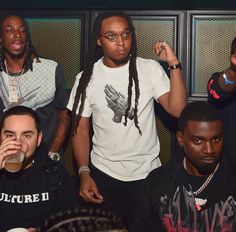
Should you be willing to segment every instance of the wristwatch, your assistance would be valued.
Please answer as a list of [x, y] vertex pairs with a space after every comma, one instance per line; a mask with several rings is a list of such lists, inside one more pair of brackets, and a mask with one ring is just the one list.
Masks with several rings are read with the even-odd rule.
[[182, 66], [181, 63], [177, 63], [179, 64], [172, 65], [168, 67], [168, 70], [178, 69], [182, 70]]
[[234, 84], [236, 84], [236, 82], [234, 81], [229, 80], [226, 74], [227, 73], [223, 73], [223, 75], [224, 81], [226, 86]]
[[49, 150], [48, 155], [51, 160], [58, 161], [60, 160], [60, 154], [58, 152], [54, 152], [50, 151]]

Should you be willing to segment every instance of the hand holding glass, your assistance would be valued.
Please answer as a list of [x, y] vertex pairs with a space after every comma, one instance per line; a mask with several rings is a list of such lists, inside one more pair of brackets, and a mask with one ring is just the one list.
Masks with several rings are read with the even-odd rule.
[[23, 140], [19, 140], [21, 141], [21, 149], [16, 151], [15, 153], [10, 155], [5, 158], [5, 169], [6, 171], [14, 173], [20, 171], [22, 169], [22, 165], [25, 157], [26, 152], [28, 151], [28, 147], [27, 143]]

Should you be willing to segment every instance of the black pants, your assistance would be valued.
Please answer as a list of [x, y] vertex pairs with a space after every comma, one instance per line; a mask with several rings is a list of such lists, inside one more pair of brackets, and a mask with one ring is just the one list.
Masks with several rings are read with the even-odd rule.
[[94, 180], [100, 192], [104, 198], [104, 202], [99, 207], [109, 210], [113, 212], [122, 219], [128, 230], [132, 224], [134, 215], [134, 211], [137, 204], [137, 200], [140, 186], [143, 180], [134, 181], [130, 181], [126, 182], [115, 179], [107, 175], [93, 166], [91, 168], [91, 176]]

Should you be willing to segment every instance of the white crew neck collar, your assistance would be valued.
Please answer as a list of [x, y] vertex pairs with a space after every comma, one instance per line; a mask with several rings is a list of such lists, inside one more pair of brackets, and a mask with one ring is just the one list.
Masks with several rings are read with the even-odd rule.
[[113, 68], [106, 66], [103, 61], [103, 56], [99, 61], [100, 64], [102, 68], [107, 70], [110, 71], [124, 70], [128, 68], [129, 64], [130, 61], [129, 61], [125, 64], [121, 66], [117, 67], [113, 67]]

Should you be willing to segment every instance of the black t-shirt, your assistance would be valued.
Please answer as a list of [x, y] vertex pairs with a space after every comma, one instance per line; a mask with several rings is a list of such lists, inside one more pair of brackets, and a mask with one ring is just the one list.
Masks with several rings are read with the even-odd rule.
[[[214, 231], [236, 231], [236, 187], [235, 185], [236, 171], [226, 160], [222, 159], [219, 168], [205, 189], [199, 195], [194, 196], [193, 192], [197, 190], [203, 183], [207, 177], [197, 177], [189, 176], [184, 169], [182, 163], [183, 155], [179, 154], [175, 156], [178, 161], [172, 159], [168, 164], [152, 171], [143, 184], [135, 216], [135, 222], [130, 232], [151, 232], [174, 231], [193, 231], [197, 232]], [[196, 199], [204, 202], [200, 208], [196, 206]]]

